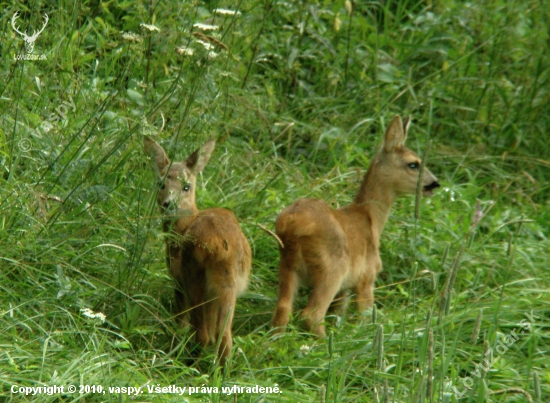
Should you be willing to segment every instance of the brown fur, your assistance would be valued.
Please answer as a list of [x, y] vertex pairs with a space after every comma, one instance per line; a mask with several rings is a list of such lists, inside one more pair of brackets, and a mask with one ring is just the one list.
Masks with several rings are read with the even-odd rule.
[[159, 191], [157, 201], [164, 215], [163, 230], [170, 234], [166, 243], [166, 257], [168, 266], [178, 285], [175, 292], [177, 313], [183, 317], [188, 311], [190, 325], [194, 328], [196, 341], [204, 346], [216, 342], [221, 334], [221, 341], [218, 353], [222, 365], [230, 354], [232, 343], [231, 325], [237, 296], [246, 291], [251, 265], [251, 249], [233, 213], [227, 209], [215, 208], [199, 211], [195, 202], [196, 176], [204, 167], [208, 161], [215, 144], [213, 138], [207, 142], [184, 161], [171, 164], [162, 147], [147, 136], [144, 141], [145, 150], [155, 163], [157, 173], [162, 185]]
[[[276, 232], [285, 246], [280, 248], [281, 258], [279, 273], [279, 298], [272, 325], [282, 331], [288, 323], [295, 294], [301, 283], [312, 288], [308, 303], [302, 314], [308, 329], [319, 336], [325, 335], [323, 320], [329, 307], [341, 311], [345, 309], [349, 290], [354, 291], [357, 309], [362, 311], [373, 306], [374, 299], [373, 292], [375, 278], [382, 268], [379, 252], [379, 239], [393, 203], [399, 195], [415, 193], [419, 172], [420, 160], [417, 154], [404, 146], [409, 122], [409, 118], [403, 123], [400, 117], [396, 115], [386, 132], [383, 146], [374, 158], [357, 195], [351, 205], [338, 209], [334, 209], [321, 199], [300, 199], [282, 211], [276, 221]], [[440, 185], [429, 170], [425, 169], [422, 178], [423, 193], [428, 196]], [[416, 163], [416, 167], [408, 166]]]

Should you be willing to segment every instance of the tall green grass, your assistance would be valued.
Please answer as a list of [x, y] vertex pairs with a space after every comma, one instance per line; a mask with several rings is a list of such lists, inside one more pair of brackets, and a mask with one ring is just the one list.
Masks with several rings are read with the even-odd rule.
[[[545, 1], [460, 2], [456, 1], [290, 2], [244, 0], [235, 3], [213, 2], [3, 2], [0, 99], [0, 394], [7, 402], [131, 401], [129, 397], [115, 393], [22, 396], [10, 393], [10, 387], [62, 385], [143, 386], [279, 386], [282, 394], [242, 394], [237, 397], [211, 392], [183, 397], [189, 401], [380, 402], [545, 402], [550, 394], [549, 343], [549, 187], [549, 12]], [[284, 335], [272, 335], [269, 325], [276, 300], [278, 246], [257, 224], [271, 228], [279, 211], [299, 197], [321, 197], [335, 207], [350, 203], [388, 122], [396, 114], [414, 116], [408, 145], [421, 154], [431, 138], [428, 165], [444, 185], [433, 199], [424, 200], [417, 220], [413, 197], [397, 201], [382, 238], [381, 254], [385, 269], [377, 282], [375, 311], [362, 314], [350, 310], [344, 318], [328, 317], [330, 336], [322, 341], [304, 332], [297, 315]], [[192, 332], [178, 327], [173, 317], [173, 284], [164, 262], [164, 240], [155, 201], [154, 180], [142, 150], [142, 135], [157, 137], [173, 159], [182, 158], [212, 135], [221, 140], [199, 182], [198, 207], [224, 206], [235, 211], [253, 248], [254, 262], [249, 292], [238, 302], [234, 325], [235, 347], [230, 365], [225, 370], [214, 366], [214, 349], [205, 351], [198, 363], [191, 360]], [[41, 25], [46, 12], [50, 21], [36, 42], [34, 53], [47, 55], [44, 61], [15, 61], [13, 56], [25, 53], [24, 41], [11, 27], [11, 17], [19, 10], [18, 26], [29, 33]], [[176, 394], [143, 394], [137, 401], [183, 401]], [[61, 120], [50, 117], [62, 103], [73, 101], [76, 107]], [[514, 332], [522, 334], [500, 355], [495, 351]], [[83, 315], [83, 307], [106, 314], [106, 322]], [[214, 14], [216, 7], [240, 11], [236, 15]], [[192, 26], [197, 23], [219, 26], [214, 32]], [[301, 291], [296, 308], [304, 307], [306, 293]], [[491, 348], [497, 361], [483, 364]], [[530, 326], [525, 325], [526, 314], [537, 316]]]

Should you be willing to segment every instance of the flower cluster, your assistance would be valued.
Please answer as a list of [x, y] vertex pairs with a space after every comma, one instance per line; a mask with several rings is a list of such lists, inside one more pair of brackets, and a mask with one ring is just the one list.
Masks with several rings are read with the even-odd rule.
[[82, 315], [86, 317], [94, 320], [98, 320], [101, 324], [105, 322], [106, 318], [106, 315], [100, 312], [96, 313], [94, 313], [91, 309], [87, 308], [83, 308], [79, 311], [83, 314]]
[[232, 16], [236, 15], [240, 15], [242, 13], [239, 11], [235, 11], [226, 9], [218, 8], [219, 9], [215, 9], [212, 11], [216, 14]]

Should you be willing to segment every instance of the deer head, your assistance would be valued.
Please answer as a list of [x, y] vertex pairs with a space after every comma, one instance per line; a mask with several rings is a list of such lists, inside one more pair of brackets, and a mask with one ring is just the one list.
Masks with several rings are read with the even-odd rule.
[[45, 28], [49, 20], [47, 14], [44, 15], [45, 22], [42, 28], [38, 31], [34, 31], [32, 36], [27, 36], [26, 31], [22, 32], [16, 27], [15, 22], [18, 17], [18, 12], [15, 12], [11, 20], [13, 29], [19, 34], [22, 35], [25, 42], [26, 48], [27, 53], [33, 53], [34, 49], [34, 45], [36, 40], [40, 34]]
[[199, 173], [206, 165], [215, 146], [215, 141], [213, 138], [206, 142], [186, 159], [180, 162], [175, 162], [171, 163], [162, 147], [149, 137], [145, 137], [144, 141], [145, 151], [152, 159], [156, 166], [156, 171], [159, 181], [158, 203], [164, 213], [171, 215], [177, 212], [184, 212], [195, 214], [198, 212], [195, 201], [195, 196], [196, 178]]

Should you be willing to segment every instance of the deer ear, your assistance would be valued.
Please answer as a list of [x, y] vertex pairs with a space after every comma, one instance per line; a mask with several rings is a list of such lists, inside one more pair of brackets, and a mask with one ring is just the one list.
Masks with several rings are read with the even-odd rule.
[[157, 143], [148, 136], [144, 137], [144, 148], [147, 155], [152, 158], [157, 168], [158, 172], [161, 172], [170, 162], [163, 148]]
[[209, 160], [213, 150], [215, 146], [215, 139], [211, 138], [198, 149], [189, 156], [184, 162], [187, 167], [196, 174], [201, 171], [206, 165]]
[[[406, 132], [405, 127], [400, 116], [398, 114], [392, 121], [389, 126], [385, 134], [384, 143], [384, 150], [389, 153], [398, 148], [402, 147], [404, 143], [406, 136]], [[407, 129], [410, 120], [406, 118]]]

